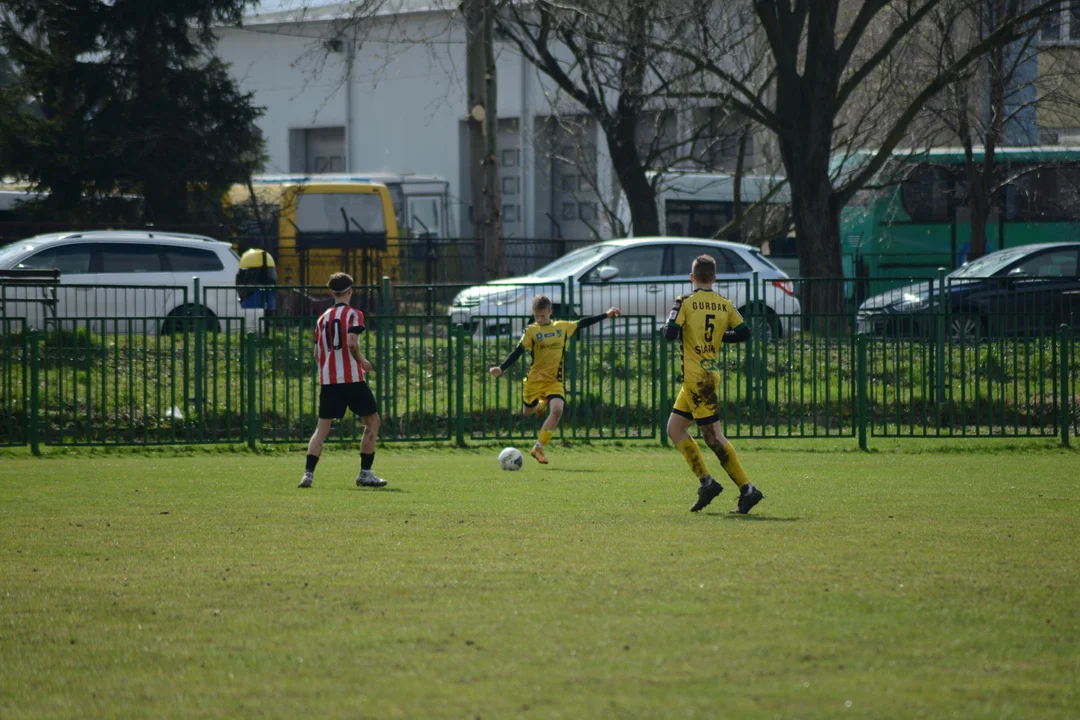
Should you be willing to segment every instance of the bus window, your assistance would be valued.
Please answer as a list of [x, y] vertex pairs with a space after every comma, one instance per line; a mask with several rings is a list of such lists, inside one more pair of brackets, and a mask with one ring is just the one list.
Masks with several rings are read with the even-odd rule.
[[[732, 206], [731, 202], [668, 200], [665, 206], [666, 221], [669, 229], [669, 235], [689, 237], [708, 238], [715, 237], [720, 230], [727, 225], [731, 218]], [[680, 229], [679, 233], [670, 232], [675, 228]]]
[[1077, 217], [1080, 206], [1080, 170], [1073, 168], [1040, 167], [1022, 175], [1005, 187], [1006, 219], [1022, 221], [1055, 220], [1071, 220]]
[[412, 237], [439, 237], [442, 225], [439, 212], [441, 198], [437, 196], [415, 196], [407, 198], [407, 205], [408, 219], [407, 226]]
[[[360, 194], [332, 193], [323, 193], [307, 191], [298, 195], [295, 222], [300, 231], [306, 233], [344, 232], [385, 233], [386, 227], [380, 195], [372, 193]], [[346, 228], [346, 216], [349, 220]]]
[[901, 191], [903, 209], [912, 223], [940, 223], [949, 221], [948, 209], [949, 174], [945, 168], [924, 165], [915, 168], [902, 180]]

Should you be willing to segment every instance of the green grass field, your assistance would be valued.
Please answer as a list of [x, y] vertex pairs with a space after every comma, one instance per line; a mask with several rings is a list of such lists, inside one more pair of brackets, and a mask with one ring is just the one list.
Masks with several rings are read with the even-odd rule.
[[1080, 716], [1080, 452], [1017, 445], [931, 445], [911, 440], [900, 451], [850, 452], [850, 445], [737, 443], [744, 466], [768, 497], [751, 516], [735, 516], [732, 484], [702, 515], [688, 513], [697, 488], [676, 451], [657, 448], [554, 448], [548, 469], [529, 464], [518, 474], [498, 471], [494, 448], [464, 451], [396, 448], [379, 451], [376, 469], [392, 483], [384, 490], [358, 490], [356, 452], [328, 447], [311, 491], [297, 490], [304, 453], [54, 454], [38, 460], [7, 453], [0, 463], [0, 717], [387, 718], [928, 717], [1063, 718]]

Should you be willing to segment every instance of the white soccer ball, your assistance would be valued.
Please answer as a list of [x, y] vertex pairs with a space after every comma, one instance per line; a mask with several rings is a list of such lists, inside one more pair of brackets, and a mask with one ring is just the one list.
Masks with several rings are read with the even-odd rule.
[[521, 452], [515, 448], [511, 447], [507, 447], [500, 452], [498, 458], [499, 465], [503, 470], [510, 471], [515, 471], [520, 469], [523, 464], [523, 456]]

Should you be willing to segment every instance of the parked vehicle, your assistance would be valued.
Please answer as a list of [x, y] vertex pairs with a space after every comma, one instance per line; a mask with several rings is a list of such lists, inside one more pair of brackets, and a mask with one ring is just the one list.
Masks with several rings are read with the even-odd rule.
[[[537, 293], [551, 296], [557, 317], [596, 315], [616, 305], [626, 315], [651, 317], [650, 330], [663, 324], [676, 297], [692, 290], [689, 275], [693, 258], [706, 253], [718, 261], [716, 291], [730, 299], [743, 314], [750, 317], [760, 338], [775, 339], [798, 331], [800, 307], [788, 275], [774, 266], [755, 248], [738, 243], [690, 238], [657, 237], [613, 240], [597, 243], [570, 253], [525, 277], [510, 278], [467, 289], [456, 296], [449, 311], [453, 322], [469, 325], [475, 333], [519, 332], [531, 314], [531, 300]], [[760, 284], [755, 304], [753, 276], [756, 271]]]
[[[240, 329], [239, 317], [245, 319], [245, 330], [257, 330], [263, 310], [242, 308], [234, 288], [240, 260], [229, 244], [198, 235], [133, 231], [96, 231], [43, 234], [0, 247], [0, 318], [24, 318], [31, 329], [45, 329], [57, 321], [79, 318], [88, 319], [93, 330], [112, 332], [171, 332], [192, 324], [190, 318], [200, 313], [210, 330], [223, 329], [223, 318], [237, 319], [229, 329]], [[35, 274], [44, 278], [52, 270], [52, 282], [35, 279], [20, 283], [20, 275]], [[201, 288], [212, 288], [197, 300], [193, 286], [198, 276]]]
[[860, 306], [857, 316], [857, 331], [895, 337], [927, 335], [939, 316], [948, 322], [948, 334], [955, 340], [973, 341], [977, 338], [1002, 336], [1021, 337], [1051, 333], [1063, 322], [1080, 331], [1080, 277], [1078, 273], [1080, 242], [1027, 245], [991, 253], [950, 273], [943, 286], [931, 287], [930, 281], [913, 284], [871, 297]]
[[[225, 204], [240, 229], [239, 243], [242, 249], [253, 244], [269, 251], [276, 259], [280, 281], [286, 285], [324, 285], [332, 273], [342, 271], [350, 273], [358, 285], [377, 285], [383, 275], [397, 277], [399, 231], [390, 189], [383, 184], [338, 176], [298, 176], [255, 176], [251, 185], [235, 184], [225, 198]], [[388, 240], [396, 244], [388, 248]]]
[[[876, 176], [842, 209], [840, 233], [845, 274], [850, 279], [893, 278], [889, 287], [901, 287], [911, 278], [935, 278], [939, 267], [958, 268], [966, 261], [971, 242], [971, 203], [965, 171], [966, 153], [959, 147], [930, 149], [897, 149]], [[1076, 189], [1080, 174], [1080, 148], [1060, 145], [1041, 147], [1022, 146], [997, 148], [993, 157], [996, 191], [985, 231], [987, 251], [1075, 239], [1080, 210]], [[868, 150], [840, 153], [833, 161], [833, 174], [848, 178], [873, 156]], [[864, 281], [848, 284], [849, 298], [865, 300], [868, 286]], [[973, 147], [973, 160], [981, 166], [986, 161], [983, 147]]]

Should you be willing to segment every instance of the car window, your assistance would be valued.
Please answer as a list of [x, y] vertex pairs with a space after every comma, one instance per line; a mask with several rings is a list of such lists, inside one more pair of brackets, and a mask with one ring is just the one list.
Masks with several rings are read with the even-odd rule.
[[758, 250], [754, 249], [749, 252], [757, 261], [769, 268], [776, 270], [781, 270], [778, 266], [773, 263]]
[[723, 249], [714, 246], [681, 244], [673, 246], [673, 276], [684, 277], [690, 274], [693, 260], [700, 255], [709, 255], [717, 262], [717, 275], [725, 275], [732, 274], [733, 270]]
[[173, 272], [208, 272], [224, 270], [224, 266], [216, 253], [210, 250], [176, 246], [163, 246], [163, 250], [168, 264], [168, 269]]
[[609, 251], [612, 246], [604, 244], [597, 244], [582, 248], [572, 252], [533, 272], [536, 277], [564, 277], [586, 267], [598, 256]]
[[1077, 269], [1078, 249], [1062, 249], [1036, 255], [1023, 261], [1015, 267], [1009, 270], [1009, 276], [1020, 276], [1046, 278], [1076, 277]]
[[616, 279], [621, 280], [630, 280], [639, 278], [660, 276], [663, 272], [663, 263], [665, 247], [661, 245], [650, 245], [624, 250], [608, 258], [590, 273], [590, 280], [594, 281], [599, 279], [598, 272], [598, 267], [609, 266], [617, 268], [619, 272]]
[[89, 245], [83, 244], [75, 244], [48, 248], [37, 253], [19, 263], [16, 268], [23, 269], [58, 269], [63, 275], [74, 274], [86, 274], [90, 272], [91, 249]]
[[951, 278], [981, 278], [993, 276], [1012, 262], [1022, 257], [1025, 253], [1031, 251], [1020, 248], [1016, 248], [993, 252], [964, 265], [947, 276]]
[[738, 274], [751, 273], [753, 268], [735, 251], [723, 248], [722, 252], [725, 256], [732, 272]]
[[162, 271], [160, 256], [157, 246], [132, 243], [101, 244], [102, 258], [102, 274], [121, 273], [139, 273], [158, 272]]
[[0, 248], [0, 267], [4, 267], [11, 258], [26, 251], [34, 249], [35, 245], [30, 243], [22, 242], [13, 242]]

